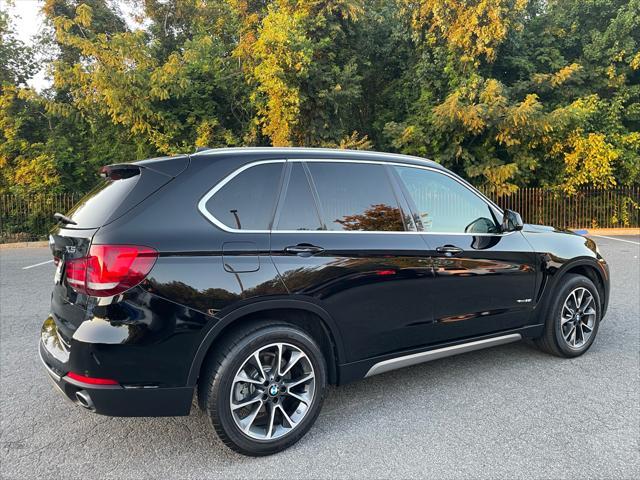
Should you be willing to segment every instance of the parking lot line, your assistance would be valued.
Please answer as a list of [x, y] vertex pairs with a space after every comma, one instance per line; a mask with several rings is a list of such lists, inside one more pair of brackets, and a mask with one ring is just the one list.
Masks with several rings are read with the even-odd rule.
[[50, 260], [38, 263], [33, 265], [22, 267], [23, 270], [29, 269], [47, 264], [53, 262], [53, 259]]
[[590, 236], [608, 239], [615, 240], [622, 242], [629, 243], [637, 245], [640, 245], [640, 242], [637, 242], [629, 240], [622, 239], [614, 237], [605, 236], [601, 235], [590, 235]]

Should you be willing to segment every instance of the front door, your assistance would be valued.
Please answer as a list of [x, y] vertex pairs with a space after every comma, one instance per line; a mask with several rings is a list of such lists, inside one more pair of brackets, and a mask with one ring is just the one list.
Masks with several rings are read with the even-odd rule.
[[394, 181], [388, 166], [374, 163], [331, 160], [315, 161], [288, 161], [287, 177], [274, 220], [271, 237], [272, 258], [285, 284], [291, 293], [304, 296], [324, 307], [338, 324], [349, 362], [427, 344], [433, 316], [431, 290], [434, 279], [430, 259], [403, 197], [392, 186]]
[[432, 285], [434, 322], [429, 336], [434, 343], [492, 333], [524, 326], [528, 323], [535, 300], [536, 265], [534, 251], [520, 232], [501, 233], [498, 224], [499, 211], [477, 193], [455, 177], [436, 169], [394, 166], [393, 170], [412, 208], [418, 228], [422, 231], [428, 254], [432, 259], [436, 278]]

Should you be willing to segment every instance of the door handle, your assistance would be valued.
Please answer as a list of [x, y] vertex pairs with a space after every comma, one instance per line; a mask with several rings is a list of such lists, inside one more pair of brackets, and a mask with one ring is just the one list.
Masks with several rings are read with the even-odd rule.
[[458, 254], [464, 251], [462, 250], [464, 249], [451, 245], [445, 245], [436, 248], [436, 252], [441, 253], [446, 255], [444, 256], [450, 256]]
[[284, 250], [286, 253], [293, 254], [303, 257], [308, 257], [321, 252], [325, 250], [321, 247], [309, 244], [297, 244], [299, 245], [285, 247]]

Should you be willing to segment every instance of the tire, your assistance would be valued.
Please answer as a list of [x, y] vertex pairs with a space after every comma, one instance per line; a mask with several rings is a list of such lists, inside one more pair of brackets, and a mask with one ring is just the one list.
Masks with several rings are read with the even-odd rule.
[[274, 454], [288, 448], [302, 438], [311, 427], [319, 414], [325, 395], [327, 380], [327, 368], [322, 352], [313, 338], [294, 326], [282, 323], [263, 322], [237, 330], [221, 342], [207, 361], [203, 375], [199, 382], [198, 391], [200, 406], [206, 411], [217, 434], [224, 444], [236, 452], [250, 456], [261, 456]]
[[[574, 274], [568, 274], [562, 280], [561, 285], [550, 303], [545, 323], [543, 336], [535, 340], [535, 344], [543, 351], [560, 357], [571, 358], [584, 354], [592, 345], [597, 334], [601, 318], [601, 304], [598, 290], [592, 281], [585, 276]], [[575, 308], [576, 303], [580, 300], [579, 307]], [[579, 314], [578, 318], [571, 312]]]

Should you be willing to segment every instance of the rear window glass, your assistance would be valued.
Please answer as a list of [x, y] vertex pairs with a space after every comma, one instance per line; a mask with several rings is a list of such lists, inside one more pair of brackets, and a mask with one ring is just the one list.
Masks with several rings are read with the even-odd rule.
[[280, 182], [281, 174], [284, 162], [258, 165], [251, 167], [235, 176], [218, 191], [214, 195], [206, 204], [206, 209], [219, 221], [229, 228], [241, 230], [269, 230]]
[[292, 164], [292, 169], [285, 197], [284, 197], [276, 228], [278, 230], [318, 230], [322, 229], [315, 203], [306, 174], [301, 163], [296, 162]]
[[67, 225], [66, 228], [96, 228], [106, 224], [111, 216], [134, 188], [141, 176], [135, 175], [131, 177], [115, 180], [106, 180], [102, 182], [90, 192], [66, 214], [78, 225]]
[[308, 164], [319, 197], [324, 223], [328, 230], [361, 231], [405, 231], [403, 214], [395, 197], [388, 175], [382, 165], [336, 162], [312, 162]]

